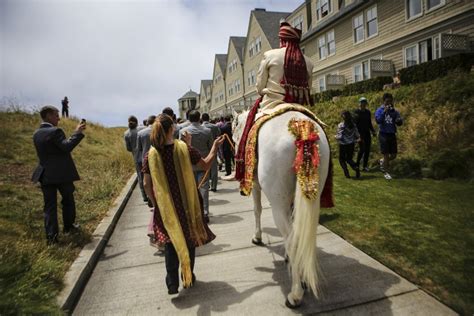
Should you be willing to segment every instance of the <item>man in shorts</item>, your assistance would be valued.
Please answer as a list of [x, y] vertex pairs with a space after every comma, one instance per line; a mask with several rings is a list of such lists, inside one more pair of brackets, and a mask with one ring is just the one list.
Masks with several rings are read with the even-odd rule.
[[393, 96], [389, 93], [385, 93], [383, 96], [383, 104], [375, 111], [375, 119], [379, 127], [379, 141], [381, 153], [383, 154], [383, 158], [379, 160], [381, 170], [384, 174], [385, 179], [391, 180], [392, 178], [389, 172], [390, 170], [390, 162], [396, 158], [397, 154], [397, 137], [396, 139], [397, 126], [401, 126], [403, 122], [399, 112], [394, 109], [393, 100]]

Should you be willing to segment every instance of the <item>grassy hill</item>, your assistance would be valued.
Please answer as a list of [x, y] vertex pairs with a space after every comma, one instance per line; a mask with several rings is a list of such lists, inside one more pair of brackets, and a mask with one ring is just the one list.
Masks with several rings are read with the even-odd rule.
[[[418, 85], [406, 86], [390, 91], [394, 96], [395, 108], [399, 110], [404, 120], [404, 125], [398, 129], [399, 156], [397, 172], [405, 176], [413, 172], [412, 168], [423, 168], [424, 175], [438, 179], [453, 177], [468, 179], [474, 179], [474, 74], [453, 73], [445, 77]], [[333, 137], [336, 131], [337, 124], [342, 120], [340, 115], [343, 110], [350, 110], [358, 108], [358, 100], [361, 95], [346, 97], [341, 97], [336, 100], [316, 104], [313, 110], [329, 127], [328, 132], [333, 141], [333, 151], [337, 151], [337, 147]], [[371, 92], [364, 95], [368, 100], [372, 115], [382, 102], [383, 92]], [[373, 139], [372, 150], [374, 154], [371, 160], [375, 164], [376, 158], [380, 158], [377, 140]]]
[[[31, 174], [38, 161], [32, 140], [33, 133], [40, 123], [39, 114], [33, 115], [19, 111], [0, 112], [0, 120], [2, 127], [0, 131], [0, 236], [1, 240], [0, 249], [0, 314], [33, 314], [56, 313], [60, 311], [55, 303], [55, 298], [62, 286], [62, 280], [69, 266], [81, 249], [90, 239], [92, 233], [134, 170], [131, 156], [124, 147], [123, 136], [124, 128], [105, 128], [99, 125], [89, 123], [83, 140], [75, 149], [72, 154], [82, 180], [76, 183], [77, 222], [81, 224], [83, 233], [75, 236], [60, 236], [60, 246], [46, 247], [43, 218], [41, 189], [30, 182]], [[78, 123], [76, 119], [65, 119], [60, 121], [59, 126], [64, 129], [66, 135], [70, 135]], [[59, 208], [57, 217], [61, 220], [61, 212]]]
[[[368, 173], [362, 173], [361, 181], [344, 178], [337, 159], [333, 159], [335, 172], [334, 186], [336, 205], [335, 209], [322, 209], [321, 223], [359, 248], [452, 307], [461, 314], [472, 315], [474, 311], [474, 211], [474, 133], [474, 74], [452, 74], [446, 77], [422, 84], [402, 87], [393, 91], [395, 106], [406, 121], [399, 129], [399, 157], [395, 166], [396, 177], [391, 181], [385, 180], [375, 165], [380, 157], [377, 140], [373, 139], [371, 160], [372, 170]], [[340, 97], [334, 101], [317, 104], [313, 110], [328, 125], [328, 131], [335, 157], [338, 145], [334, 139], [337, 123], [341, 121], [340, 112], [358, 108], [358, 96]], [[382, 102], [382, 92], [366, 93], [372, 114]], [[421, 177], [420, 173], [413, 170], [420, 167], [426, 177]]]

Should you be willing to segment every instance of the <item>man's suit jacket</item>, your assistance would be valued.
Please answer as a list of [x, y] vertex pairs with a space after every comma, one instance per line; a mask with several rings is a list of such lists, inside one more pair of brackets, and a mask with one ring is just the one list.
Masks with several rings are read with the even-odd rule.
[[206, 121], [201, 125], [203, 126], [210, 129], [211, 131], [212, 139], [214, 140], [220, 136], [221, 134], [220, 128], [216, 125]]
[[39, 165], [34, 172], [32, 178], [34, 182], [40, 181], [44, 185], [66, 183], [80, 180], [80, 178], [70, 153], [80, 142], [85, 136], [81, 133], [75, 133], [67, 140], [62, 129], [55, 127], [48, 123], [42, 123], [33, 135], [33, 139], [39, 161]]
[[149, 150], [151, 146], [151, 142], [150, 137], [152, 130], [152, 126], [148, 126], [148, 127], [139, 131], [137, 135], [137, 153], [139, 160], [139, 162], [143, 161], [143, 159], [145, 155]]
[[[196, 122], [195, 122], [180, 130], [180, 139], [185, 131], [192, 135], [191, 144], [194, 148], [198, 150], [202, 157], [205, 158], [209, 153], [212, 147], [213, 141], [211, 131], [210, 129], [203, 126]], [[194, 170], [200, 170], [196, 166], [192, 166]]]
[[[230, 137], [229, 138], [233, 143], [232, 136], [232, 129], [231, 122], [225, 122], [225, 124], [220, 128], [221, 132], [221, 134], [226, 134]], [[232, 150], [232, 148], [227, 139], [223, 142], [222, 147], [223, 151], [227, 152], [231, 152]]]
[[137, 146], [137, 142], [138, 132], [144, 128], [142, 127], [136, 127], [138, 128], [131, 129], [129, 128], [124, 134], [124, 138], [127, 150], [127, 151], [132, 152], [133, 158], [134, 156], [134, 161], [137, 162], [142, 161], [141, 154], [138, 150]]

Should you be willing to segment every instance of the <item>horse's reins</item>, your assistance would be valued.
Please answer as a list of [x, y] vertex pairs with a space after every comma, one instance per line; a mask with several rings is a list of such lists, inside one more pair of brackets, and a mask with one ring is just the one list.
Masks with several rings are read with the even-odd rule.
[[[199, 190], [207, 179], [209, 175], [210, 169], [213, 167], [211, 166], [212, 167], [208, 169], [203, 177], [200, 182], [198, 186], [198, 188]], [[224, 134], [225, 138], [225, 139], [230, 145], [233, 151], [234, 150], [235, 152], [235, 147], [232, 142], [228, 134]]]

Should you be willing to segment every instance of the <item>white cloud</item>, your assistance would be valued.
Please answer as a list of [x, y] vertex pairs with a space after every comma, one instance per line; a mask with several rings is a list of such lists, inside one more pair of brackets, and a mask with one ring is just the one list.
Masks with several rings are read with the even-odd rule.
[[167, 105], [177, 109], [177, 99], [191, 88], [199, 93], [200, 79], [211, 79], [215, 53], [226, 53], [229, 36], [246, 36], [250, 10], [256, 7], [263, 7], [270, 11], [293, 11], [302, 1], [263, 1], [104, 1], [43, 1], [9, 0], [0, 2], [0, 96], [19, 96], [22, 102], [29, 105], [48, 104], [60, 105], [60, 101], [66, 94], [69, 98], [72, 114], [108, 125], [125, 125], [127, 116], [133, 114], [141, 118], [158, 113]]

